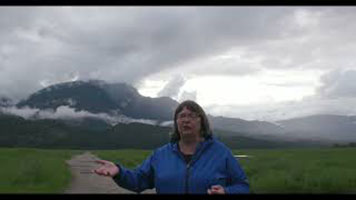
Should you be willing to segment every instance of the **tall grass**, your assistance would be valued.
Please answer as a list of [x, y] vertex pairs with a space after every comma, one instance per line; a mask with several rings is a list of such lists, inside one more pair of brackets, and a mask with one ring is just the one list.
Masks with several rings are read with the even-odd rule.
[[[356, 148], [328, 148], [324, 149], [275, 149], [271, 150], [267, 149], [253, 150], [234, 150], [233, 154], [246, 154], [252, 157], [245, 159], [239, 159], [240, 164], [246, 173], [249, 180], [252, 193], [345, 193], [356, 193]], [[104, 159], [116, 162], [118, 161], [126, 167], [131, 168], [137, 167], [152, 151], [134, 150], [121, 150], [119, 151], [94, 151], [95, 154]]]
[[[246, 173], [250, 183], [251, 191], [258, 194], [261, 193], [356, 193], [356, 148], [327, 148], [325, 149], [276, 149], [270, 150], [266, 149], [252, 150], [233, 150], [233, 154], [246, 154], [252, 157], [245, 159], [239, 159], [240, 164]], [[0, 148], [0, 193], [62, 193], [69, 184], [71, 180], [71, 175], [68, 166], [64, 161], [69, 159], [75, 154], [82, 153], [82, 151], [64, 150], [50, 150], [32, 149]], [[102, 159], [118, 162], [129, 168], [134, 168], [141, 164], [144, 159], [153, 152], [149, 150], [101, 150], [92, 152]]]
[[246, 159], [240, 159], [239, 161], [246, 173], [249, 179], [251, 187], [251, 191], [255, 193], [356, 193], [356, 148], [330, 148], [328, 149], [302, 149], [258, 150], [234, 151], [235, 154], [247, 154], [253, 157]]
[[61, 193], [69, 184], [71, 180], [71, 173], [65, 161], [71, 158], [74, 153], [80, 153], [79, 151], [61, 150], [47, 150], [24, 148], [0, 148], [0, 193]]

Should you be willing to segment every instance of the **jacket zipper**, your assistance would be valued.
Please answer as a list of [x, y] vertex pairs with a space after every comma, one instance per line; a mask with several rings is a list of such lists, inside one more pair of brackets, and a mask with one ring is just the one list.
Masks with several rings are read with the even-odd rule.
[[[189, 172], [191, 165], [190, 166], [191, 161], [190, 160], [188, 164], [186, 164], [186, 168], [185, 181], [185, 193], [188, 194], [189, 188], [188, 179], [189, 181]], [[177, 151], [179, 152], [177, 152], [179, 156], [184, 163], [186, 163], [184, 157], [181, 152]]]
[[188, 194], [189, 192], [189, 173], [191, 165], [189, 164], [192, 162], [189, 162], [186, 166], [186, 170], [185, 185], [185, 193]]
[[[190, 176], [189, 172], [191, 167], [192, 160], [193, 162], [194, 155], [193, 154], [192, 158], [188, 164], [186, 164], [186, 169], [185, 184], [185, 193], [188, 194], [189, 192], [189, 174]], [[183, 161], [184, 163], [185, 161], [185, 160], [181, 152], [177, 151], [177, 152], [179, 156]], [[198, 151], [200, 152], [196, 152], [198, 156], [197, 155], [195, 159], [194, 160], [195, 160], [199, 157], [203, 150]]]

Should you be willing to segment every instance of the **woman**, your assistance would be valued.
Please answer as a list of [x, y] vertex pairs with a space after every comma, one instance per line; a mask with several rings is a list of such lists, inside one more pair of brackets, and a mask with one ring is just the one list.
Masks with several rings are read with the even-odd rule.
[[93, 171], [98, 174], [112, 177], [117, 184], [122, 187], [133, 191], [140, 192], [146, 189], [150, 189], [155, 188], [157, 193], [172, 193], [176, 194], [180, 193], [217, 194], [240, 193], [249, 193], [249, 184], [245, 174], [238, 162], [233, 156], [230, 150], [222, 143], [216, 140], [212, 135], [207, 117], [204, 111], [198, 104], [193, 101], [188, 100], [181, 103], [174, 112], [174, 131], [171, 138], [171, 142], [155, 150], [139, 167], [134, 170], [125, 169], [122, 165], [103, 160], [97, 161], [103, 166]]

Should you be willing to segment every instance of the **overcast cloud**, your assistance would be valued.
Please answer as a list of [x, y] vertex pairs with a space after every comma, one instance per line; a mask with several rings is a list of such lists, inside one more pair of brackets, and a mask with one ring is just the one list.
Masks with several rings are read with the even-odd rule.
[[[355, 102], [356, 87], [353, 80], [356, 76], [356, 7], [256, 7], [137, 7], [44, 7], [0, 7], [0, 95], [19, 100], [48, 85], [60, 82], [74, 80], [100, 79], [110, 82], [126, 82], [138, 88], [144, 86], [143, 82], [151, 77], [164, 77], [166, 85], [155, 95], [160, 96], [170, 96], [178, 100], [189, 98], [199, 100], [200, 94], [198, 90], [182, 91], [181, 87], [193, 77], [216, 75], [234, 77], [253, 76], [266, 71], [283, 70], [287, 72], [293, 70], [318, 70], [322, 75], [314, 77], [321, 83], [315, 90], [315, 94], [297, 102], [286, 102], [275, 104], [265, 104], [245, 106], [228, 105], [220, 106], [208, 105], [204, 107], [211, 113], [251, 119], [275, 119], [306, 114], [338, 112], [344, 114], [352, 114], [352, 109], [346, 110], [347, 104]], [[280, 87], [288, 87], [288, 83], [279, 83]], [[298, 83], [298, 79], [290, 81]]]
[[[78, 75], [80, 79], [96, 78], [113, 82], [120, 81], [135, 84], [147, 75], [159, 72], [163, 69], [178, 67], [194, 59], [200, 59], [229, 49], [236, 46], [252, 45], [267, 39], [277, 39], [281, 36], [279, 19], [291, 12], [291, 8], [281, 8], [269, 9], [263, 8], [225, 7], [128, 7], [23, 7], [1, 7], [1, 53], [1, 89], [10, 96], [20, 98], [40, 88], [39, 80], [49, 80], [53, 83], [70, 80]], [[14, 82], [18, 82], [17, 86], [13, 86]]]

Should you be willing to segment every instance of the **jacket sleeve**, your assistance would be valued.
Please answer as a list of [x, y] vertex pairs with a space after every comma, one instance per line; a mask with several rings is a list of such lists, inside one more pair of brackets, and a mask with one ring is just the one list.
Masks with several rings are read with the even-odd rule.
[[227, 158], [227, 171], [230, 178], [229, 182], [231, 183], [225, 187], [225, 192], [228, 194], [247, 193], [249, 193], [249, 184], [246, 176], [244, 172], [239, 163], [235, 157], [233, 157], [232, 153], [229, 151]]
[[153, 154], [147, 158], [140, 166], [133, 170], [128, 169], [124, 167], [118, 163], [117, 162], [116, 165], [119, 169], [119, 174], [112, 178], [118, 185], [126, 189], [139, 193], [146, 189], [152, 189], [154, 186], [154, 171], [152, 166], [152, 162], [154, 157]]

